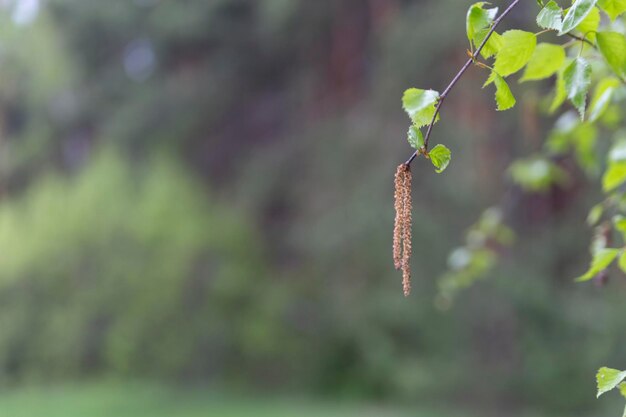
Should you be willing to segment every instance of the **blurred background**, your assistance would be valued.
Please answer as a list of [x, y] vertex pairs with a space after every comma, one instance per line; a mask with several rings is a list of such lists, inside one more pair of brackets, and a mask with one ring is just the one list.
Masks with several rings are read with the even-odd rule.
[[[616, 275], [603, 287], [573, 283], [586, 268], [591, 231], [584, 224], [587, 210], [599, 197], [597, 187], [574, 170], [575, 181], [541, 194], [524, 193], [512, 185], [505, 171], [510, 161], [538, 150], [554, 120], [539, 113], [538, 103], [551, 84], [512, 85], [519, 102], [513, 111], [496, 115], [491, 89], [481, 89], [486, 74], [472, 67], [449, 98], [432, 140], [450, 146], [454, 159], [444, 175], [419, 159], [414, 166], [413, 295], [402, 297], [401, 277], [392, 265], [393, 172], [411, 154], [405, 136], [410, 121], [401, 108], [401, 93], [408, 87], [443, 89], [466, 58], [465, 15], [470, 0], [0, 0], [0, 413], [1, 417], [60, 416], [527, 416], [618, 415], [622, 406], [617, 395], [595, 401], [595, 372], [601, 365], [626, 368], [626, 280]], [[446, 305], [436, 302], [449, 251], [463, 242], [465, 231], [487, 206], [503, 204], [518, 240], [501, 253], [497, 267]], [[535, 27], [536, 1], [525, 1], [501, 27]]]

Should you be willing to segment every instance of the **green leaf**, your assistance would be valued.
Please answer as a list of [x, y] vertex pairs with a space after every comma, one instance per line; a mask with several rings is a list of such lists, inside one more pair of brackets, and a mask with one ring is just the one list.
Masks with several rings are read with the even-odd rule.
[[567, 96], [577, 109], [582, 119], [584, 118], [586, 103], [586, 97], [589, 86], [591, 82], [591, 67], [585, 59], [581, 57], [578, 57], [565, 69], [563, 75]]
[[516, 100], [511, 91], [508, 85], [504, 79], [500, 75], [496, 74], [495, 77], [495, 82], [496, 90], [495, 97], [497, 105], [497, 111], [503, 111], [507, 110], [511, 108], [516, 104]]
[[607, 14], [611, 20], [615, 20], [618, 16], [626, 11], [626, 0], [599, 0], [598, 4]]
[[417, 127], [413, 126], [411, 126], [408, 131], [407, 135], [408, 137], [408, 141], [411, 146], [416, 149], [421, 149], [424, 145], [424, 138], [422, 133]]
[[563, 20], [563, 25], [558, 34], [561, 35], [568, 33], [579, 25], [591, 11], [597, 3], [597, 0], [576, 0], [571, 7], [567, 12]]
[[605, 367], [598, 370], [596, 377], [597, 385], [597, 397], [599, 397], [603, 394], [617, 387], [626, 377], [626, 371], [622, 371]]
[[626, 218], [620, 215], [617, 215], [612, 219], [615, 230], [619, 232], [623, 237], [626, 236]]
[[590, 211], [587, 217], [587, 225], [592, 226], [596, 225], [601, 218], [603, 214], [604, 210], [604, 207], [602, 203], [595, 205]]
[[626, 397], [626, 383], [621, 383], [619, 387], [621, 395], [625, 397]]
[[613, 262], [620, 252], [620, 249], [599, 249], [593, 256], [591, 264], [589, 270], [583, 275], [577, 278], [576, 281], [580, 282], [587, 281], [592, 279], [599, 273], [605, 269]]
[[551, 1], [546, 4], [537, 17], [537, 23], [541, 28], [546, 29], [550, 29], [560, 31], [562, 27], [562, 23], [563, 11], [558, 5], [555, 1]]
[[549, 160], [539, 157], [534, 157], [526, 159], [521, 159], [514, 162], [508, 170], [514, 182], [526, 190], [536, 192], [544, 192], [549, 190], [552, 185], [566, 183], [568, 178], [566, 172]]
[[555, 94], [549, 110], [550, 113], [554, 113], [563, 103], [567, 97], [567, 92], [565, 88], [565, 83], [563, 75], [563, 68], [557, 72], [557, 79], [555, 85]]
[[520, 81], [521, 82], [533, 80], [540, 80], [549, 77], [558, 71], [562, 66], [565, 61], [566, 55], [565, 50], [562, 46], [546, 43], [540, 43], [537, 46], [532, 56]]
[[611, 163], [608, 168], [603, 177], [602, 181], [603, 191], [605, 192], [609, 192], [613, 190], [623, 184], [626, 180], [626, 162], [620, 162], [618, 163]]
[[[498, 11], [498, 8], [484, 9], [483, 6], [489, 3], [483, 2], [479, 2], [472, 5], [468, 10], [466, 21], [466, 27], [468, 39], [474, 48], [478, 48], [482, 43], [489, 31]], [[494, 32], [481, 51], [481, 54], [485, 59], [490, 57], [498, 52], [502, 44], [501, 36]]]
[[575, 30], [580, 32], [584, 36], [591, 41], [595, 41], [597, 31], [601, 20], [600, 15], [600, 11], [597, 7], [593, 7], [587, 16], [583, 20], [575, 29]]
[[599, 82], [596, 88], [590, 105], [588, 118], [591, 123], [599, 119], [605, 111], [610, 103], [614, 92], [620, 85], [620, 81], [614, 78], [608, 77]]
[[535, 34], [529, 32], [518, 30], [509, 30], [502, 35], [502, 46], [496, 57], [494, 66], [494, 70], [485, 84], [486, 86], [495, 80], [495, 76], [494, 72], [503, 77], [513, 74], [523, 68], [531, 58], [536, 47], [537, 40]]
[[436, 104], [439, 98], [439, 93], [433, 90], [424, 90], [412, 88], [405, 91], [402, 100], [404, 110], [408, 113], [412, 120], [415, 127], [420, 128], [430, 123], [436, 111]]
[[623, 77], [626, 73], [626, 37], [620, 33], [616, 32], [599, 32], [597, 35], [597, 41], [598, 47], [609, 65], [618, 76]]
[[437, 174], [443, 172], [447, 167], [451, 159], [451, 151], [443, 145], [439, 144], [429, 151], [428, 155], [432, 163], [435, 166]]
[[473, 43], [478, 32], [490, 27], [497, 15], [498, 8], [486, 9], [482, 8], [488, 2], [478, 2], [470, 6], [467, 13], [466, 20], [466, 28], [468, 40]]

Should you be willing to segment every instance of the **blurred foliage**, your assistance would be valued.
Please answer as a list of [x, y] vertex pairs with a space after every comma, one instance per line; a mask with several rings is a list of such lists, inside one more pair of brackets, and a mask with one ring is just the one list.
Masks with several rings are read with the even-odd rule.
[[130, 167], [112, 152], [104, 152], [79, 176], [69, 181], [52, 175], [33, 185], [23, 197], [3, 204], [0, 210], [0, 245], [3, 255], [0, 261], [0, 315], [1, 319], [0, 362], [4, 378], [78, 375], [89, 370], [107, 370], [121, 373], [197, 377], [212, 372], [232, 372], [249, 359], [264, 360], [283, 352], [290, 340], [280, 323], [281, 299], [278, 289], [266, 288], [263, 297], [255, 297], [247, 286], [262, 286], [268, 276], [258, 240], [244, 217], [205, 198], [204, 190], [167, 159], [159, 158], [140, 169]]

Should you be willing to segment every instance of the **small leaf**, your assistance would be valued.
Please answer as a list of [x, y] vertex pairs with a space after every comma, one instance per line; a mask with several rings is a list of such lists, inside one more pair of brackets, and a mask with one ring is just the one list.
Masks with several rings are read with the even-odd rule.
[[497, 111], [503, 111], [507, 110], [511, 108], [516, 104], [516, 100], [511, 91], [508, 85], [504, 79], [500, 75], [496, 74], [494, 82], [495, 80], [496, 91], [495, 96], [497, 107]]
[[592, 42], [595, 41], [596, 35], [597, 30], [599, 26], [601, 18], [600, 17], [600, 11], [597, 7], [593, 7], [589, 13], [575, 29], [575, 30], [579, 32], [586, 38]]
[[607, 193], [622, 185], [626, 180], [626, 163], [622, 162], [618, 163], [611, 163], [608, 168], [603, 177], [602, 181], [603, 191]]
[[435, 107], [439, 97], [439, 93], [433, 90], [424, 90], [412, 88], [405, 91], [402, 100], [404, 110], [408, 113], [412, 120], [415, 127], [420, 128], [430, 123], [436, 111], [436, 107]]
[[614, 216], [613, 223], [615, 230], [619, 232], [623, 237], [626, 236], [626, 218], [620, 215]]
[[626, 397], [626, 383], [621, 383], [619, 387], [621, 395], [625, 397]]
[[[501, 76], [505, 77], [518, 71], [526, 65], [532, 56], [537, 42], [535, 34], [519, 30], [509, 30], [502, 35], [502, 46], [496, 57], [494, 67], [494, 71]], [[493, 82], [494, 74], [487, 83]]]
[[619, 80], [609, 77], [599, 82], [595, 90], [589, 109], [589, 121], [593, 122], [599, 119], [605, 111], [610, 103], [613, 96], [613, 94], [620, 84]]
[[559, 31], [559, 35], [563, 35], [569, 32], [578, 26], [585, 18], [589, 14], [596, 4], [598, 0], [576, 0], [571, 7], [567, 12], [563, 20], [563, 24], [561, 30]]
[[601, 204], [597, 204], [591, 209], [587, 217], [587, 223], [590, 227], [596, 225], [601, 218], [603, 214], [604, 210], [604, 206]]
[[544, 29], [549, 29], [556, 30], [560, 31], [562, 27], [562, 23], [563, 11], [556, 2], [552, 0], [542, 9], [537, 17], [537, 25]]
[[599, 397], [603, 394], [617, 387], [626, 377], [626, 371], [622, 371], [605, 367], [602, 367], [598, 372], [596, 376], [597, 386], [598, 390], [597, 397]]
[[583, 275], [577, 278], [576, 281], [579, 282], [587, 281], [592, 279], [599, 273], [608, 267], [615, 259], [620, 253], [620, 249], [599, 249], [593, 256], [591, 264], [589, 270]]
[[422, 133], [419, 129], [414, 126], [411, 126], [408, 131], [407, 136], [408, 134], [408, 141], [411, 146], [415, 149], [421, 149], [424, 145], [424, 138]]
[[566, 56], [565, 49], [559, 45], [544, 43], [537, 44], [537, 46], [527, 66], [523, 76], [520, 81], [521, 82], [533, 80], [540, 80], [549, 77], [558, 71], [562, 66], [565, 61]]
[[615, 20], [618, 16], [626, 11], [626, 0], [599, 0], [598, 4], [607, 14], [611, 20]]
[[446, 147], [444, 145], [438, 144], [431, 150], [430, 150], [428, 154], [432, 163], [435, 166], [437, 174], [443, 172], [447, 167], [451, 159], [451, 151]]
[[534, 157], [526, 159], [521, 159], [514, 162], [509, 168], [509, 172], [513, 181], [525, 190], [536, 192], [544, 192], [549, 190], [553, 185], [566, 183], [568, 179], [566, 172], [549, 160], [539, 157]]
[[[488, 2], [479, 2], [472, 5], [468, 10], [466, 21], [467, 36], [474, 48], [478, 48], [482, 43], [488, 33], [497, 14], [499, 8], [484, 9], [483, 7]], [[500, 48], [502, 43], [500, 35], [494, 32], [481, 51], [481, 55], [486, 59], [497, 53]]]
[[563, 74], [567, 96], [578, 110], [582, 120], [584, 117], [586, 105], [586, 97], [589, 86], [591, 82], [591, 67], [584, 58], [578, 57], [565, 69]]
[[626, 37], [620, 33], [616, 32], [599, 32], [597, 35], [597, 44], [602, 54], [611, 68], [618, 76], [623, 77], [626, 73]]
[[490, 27], [498, 12], [498, 8], [484, 9], [483, 6], [488, 2], [478, 2], [470, 6], [467, 13], [466, 20], [466, 28], [468, 40], [471, 42], [475, 42], [475, 38], [478, 32]]

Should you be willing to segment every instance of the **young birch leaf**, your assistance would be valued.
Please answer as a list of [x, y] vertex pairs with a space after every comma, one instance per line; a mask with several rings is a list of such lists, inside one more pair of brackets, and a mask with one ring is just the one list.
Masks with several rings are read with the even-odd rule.
[[490, 26], [493, 22], [498, 12], [498, 8], [484, 9], [483, 6], [488, 2], [478, 2], [470, 6], [467, 13], [466, 20], [466, 28], [468, 40], [474, 42], [477, 33]]
[[590, 122], [594, 122], [600, 118], [607, 108], [611, 101], [613, 94], [620, 84], [619, 80], [610, 77], [604, 79], [598, 83], [589, 107], [589, 114], [588, 118]]
[[623, 78], [626, 73], [626, 37], [620, 33], [616, 32], [599, 32], [597, 35], [597, 44], [602, 54], [611, 68], [619, 77]]
[[607, 14], [611, 20], [615, 20], [618, 16], [625, 12], [626, 12], [626, 0], [599, 0], [598, 4]]
[[568, 180], [566, 172], [547, 159], [539, 157], [533, 157], [526, 159], [521, 159], [514, 162], [509, 169], [509, 173], [513, 181], [525, 190], [535, 192], [544, 192], [549, 190], [551, 186], [564, 183]]
[[439, 144], [430, 150], [428, 154], [430, 159], [432, 163], [435, 166], [437, 174], [443, 172], [447, 167], [451, 159], [451, 151], [443, 145]]
[[565, 69], [563, 75], [567, 96], [577, 109], [582, 119], [584, 118], [586, 103], [586, 97], [589, 86], [591, 82], [591, 67], [585, 59], [581, 57], [578, 57]]
[[529, 32], [518, 30], [509, 30], [502, 35], [502, 40], [503, 44], [496, 57], [494, 66], [494, 70], [485, 85], [487, 85], [494, 81], [496, 73], [503, 77], [513, 74], [523, 68], [531, 58], [536, 47], [536, 35]]
[[577, 278], [576, 281], [579, 282], [587, 281], [592, 279], [599, 273], [605, 269], [613, 262], [620, 252], [620, 249], [610, 249], [606, 248], [604, 249], [599, 249], [593, 256], [591, 264], [589, 270], [583, 275]]
[[601, 18], [600, 17], [600, 11], [597, 7], [593, 7], [587, 16], [583, 20], [575, 29], [592, 42], [595, 41], [596, 35], [597, 30], [599, 26]]
[[614, 216], [613, 223], [615, 230], [619, 232], [623, 237], [626, 236], [626, 218], [620, 215]]
[[569, 32], [578, 26], [585, 18], [589, 14], [596, 4], [598, 0], [576, 0], [571, 7], [567, 12], [563, 20], [563, 24], [561, 30], [559, 31], [559, 35], [563, 35]]
[[[549, 113], [554, 113], [563, 103], [567, 97], [567, 93], [565, 87], [565, 83], [563, 75], [563, 66], [562, 69], [557, 72], [557, 79], [555, 85], [555, 94], [549, 109]], [[566, 67], [570, 64], [568, 64], [564, 67]]]
[[604, 212], [604, 207], [602, 203], [596, 205], [590, 210], [586, 220], [588, 225], [591, 227], [595, 226], [601, 218]]
[[605, 367], [598, 370], [596, 377], [597, 385], [597, 397], [599, 397], [603, 394], [617, 387], [626, 377], [626, 371], [622, 371]]
[[[493, 22], [498, 12], [498, 8], [486, 9], [482, 9], [486, 2], [479, 2], [472, 5], [468, 10], [466, 21], [466, 27], [468, 39], [474, 48], [478, 48], [482, 43], [490, 29]], [[481, 51], [481, 55], [486, 59], [497, 53], [502, 43], [500, 35], [494, 32]]]
[[418, 129], [430, 123], [436, 111], [436, 104], [439, 97], [439, 93], [433, 90], [424, 90], [412, 88], [405, 91], [402, 100], [404, 110], [408, 113], [412, 120], [414, 125]]
[[548, 29], [560, 31], [562, 27], [562, 23], [563, 11], [556, 2], [552, 0], [542, 9], [537, 17], [537, 25], [544, 29]]
[[496, 88], [495, 98], [497, 106], [497, 111], [503, 111], [507, 110], [511, 108], [516, 104], [516, 100], [511, 91], [508, 85], [504, 79], [500, 75], [496, 74], [494, 79]]
[[602, 187], [604, 192], [608, 192], [612, 191], [623, 184], [626, 180], [626, 163], [622, 162], [615, 163], [610, 163], [609, 166], [602, 179]]
[[424, 138], [422, 133], [419, 129], [414, 126], [411, 126], [408, 131], [407, 136], [408, 134], [408, 141], [411, 146], [415, 149], [419, 149], [423, 147], [424, 145]]
[[520, 81], [521, 82], [533, 80], [540, 80], [549, 77], [558, 71], [562, 66], [565, 61], [566, 56], [565, 49], [559, 45], [544, 43], [537, 44], [537, 46], [530, 60]]

